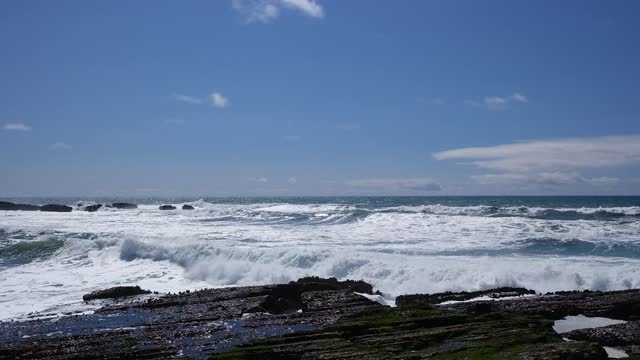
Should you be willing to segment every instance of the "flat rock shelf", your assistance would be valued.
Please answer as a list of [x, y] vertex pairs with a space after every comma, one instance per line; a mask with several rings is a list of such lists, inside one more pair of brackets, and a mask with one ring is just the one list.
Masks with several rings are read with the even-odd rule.
[[[396, 307], [384, 306], [360, 294], [375, 295], [371, 285], [361, 281], [343, 281], [310, 277], [286, 284], [201, 290], [153, 296], [134, 287], [133, 296], [104, 300], [103, 307], [93, 313], [24, 321], [7, 321], [0, 323], [0, 359], [57, 359], [94, 358], [144, 358], [287, 359], [607, 359], [603, 346], [622, 346], [632, 358], [639, 359], [636, 321], [640, 320], [640, 290], [609, 292], [574, 292], [534, 295], [528, 290], [497, 289], [474, 295], [489, 297], [493, 300], [470, 300], [468, 294], [453, 293], [405, 296]], [[596, 331], [576, 331], [560, 335], [553, 330], [554, 320], [577, 314], [608, 317], [628, 321], [624, 324], [600, 328]], [[447, 303], [447, 300], [462, 298], [464, 302]]]

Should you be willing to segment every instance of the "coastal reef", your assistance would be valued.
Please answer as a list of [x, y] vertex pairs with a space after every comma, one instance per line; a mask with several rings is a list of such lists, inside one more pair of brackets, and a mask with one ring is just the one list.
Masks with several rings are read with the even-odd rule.
[[[536, 295], [527, 289], [503, 288], [477, 293], [455, 293], [412, 295], [398, 298], [397, 307], [383, 305], [382, 297], [366, 282], [309, 277], [285, 284], [210, 289], [173, 294], [155, 295], [138, 287], [120, 287], [88, 294], [84, 299], [102, 306], [91, 314], [75, 314], [54, 318], [38, 318], [22, 321], [5, 321], [0, 323], [0, 359], [151, 358], [281, 359], [607, 359], [606, 345], [620, 347], [632, 356], [639, 355], [640, 290], [605, 292], [570, 292]], [[553, 331], [554, 320], [576, 314], [616, 318], [628, 322], [601, 328], [575, 330], [562, 335]]]

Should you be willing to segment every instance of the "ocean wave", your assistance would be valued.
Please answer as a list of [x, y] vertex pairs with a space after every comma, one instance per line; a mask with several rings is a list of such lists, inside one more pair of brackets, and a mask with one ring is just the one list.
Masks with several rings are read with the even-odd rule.
[[6, 244], [0, 246], [0, 266], [13, 266], [27, 263], [49, 257], [51, 256], [64, 246], [64, 241], [61, 239], [53, 237], [48, 239], [36, 241], [24, 241]]
[[640, 217], [640, 207], [635, 206], [631, 207], [587, 208], [549, 208], [518, 206], [513, 206], [503, 207], [486, 205], [468, 206], [448, 206], [438, 204], [434, 205], [404, 206], [383, 208], [377, 211], [383, 212], [418, 213], [438, 215], [467, 216], [506, 217], [524, 217], [548, 220], [607, 220], [618, 219], [624, 217]]
[[591, 289], [595, 290], [622, 289], [640, 285], [640, 263], [636, 260], [626, 262], [622, 259], [608, 260], [589, 258], [559, 257], [533, 257], [524, 262], [521, 256], [412, 256], [365, 251], [361, 252], [309, 248], [305, 249], [262, 248], [243, 247], [223, 248], [196, 246], [183, 246], [173, 247], [128, 240], [122, 244], [120, 258], [124, 261], [148, 260], [171, 262], [184, 268], [186, 277], [210, 283], [216, 286], [259, 284], [290, 281], [302, 276], [312, 275], [364, 279], [383, 291], [396, 295], [404, 293], [486, 288], [493, 286], [523, 286], [541, 291], [550, 291], [564, 289]]
[[549, 238], [534, 238], [522, 240], [502, 243], [499, 247], [440, 251], [433, 254], [441, 255], [460, 256], [464, 255], [469, 256], [501, 256], [508, 255], [541, 256], [539, 255], [562, 257], [590, 257], [594, 256], [603, 257], [614, 257], [621, 258], [640, 259], [640, 243], [636, 242], [594, 242], [575, 239], [564, 240]]

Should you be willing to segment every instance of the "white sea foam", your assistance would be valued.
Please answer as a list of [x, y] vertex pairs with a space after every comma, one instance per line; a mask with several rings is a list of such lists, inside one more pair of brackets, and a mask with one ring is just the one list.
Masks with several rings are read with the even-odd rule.
[[[622, 289], [640, 286], [640, 220], [602, 221], [586, 219], [570, 221], [522, 216], [494, 216], [497, 211], [508, 211], [528, 214], [541, 210], [533, 208], [511, 207], [501, 210], [488, 206], [457, 207], [440, 205], [404, 206], [373, 208], [341, 204], [289, 204], [285, 203], [217, 204], [201, 200], [189, 203], [196, 208], [191, 211], [162, 211], [155, 205], [142, 205], [133, 210], [102, 208], [96, 212], [49, 213], [45, 212], [0, 212], [0, 258], [0, 286], [0, 319], [66, 304], [78, 303], [84, 293], [109, 286], [135, 284], [155, 291], [173, 291], [214, 286], [230, 286], [285, 282], [309, 275], [364, 279], [391, 298], [399, 294], [481, 289], [504, 285], [518, 285], [541, 291], [580, 289]], [[16, 244], [48, 240], [59, 240], [40, 252], [15, 248], [1, 252]], [[634, 216], [637, 207], [604, 209]], [[581, 208], [578, 212], [587, 214], [601, 210]]]

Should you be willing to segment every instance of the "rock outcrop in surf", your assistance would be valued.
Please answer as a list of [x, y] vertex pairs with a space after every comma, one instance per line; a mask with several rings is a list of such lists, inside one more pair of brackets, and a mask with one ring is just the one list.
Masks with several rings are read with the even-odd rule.
[[70, 212], [74, 209], [73, 208], [69, 206], [57, 204], [48, 204], [41, 207], [40, 206], [40, 211], [49, 212]]
[[119, 209], [137, 209], [138, 207], [138, 205], [130, 203], [122, 202], [116, 202], [111, 204], [111, 207]]
[[40, 206], [35, 205], [23, 204], [17, 204], [10, 202], [0, 201], [0, 210], [11, 211], [36, 211], [40, 210]]
[[88, 301], [98, 299], [112, 299], [133, 296], [152, 293], [151, 291], [142, 289], [138, 286], [119, 286], [101, 290], [95, 291], [90, 293], [83, 296], [83, 301]]

